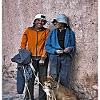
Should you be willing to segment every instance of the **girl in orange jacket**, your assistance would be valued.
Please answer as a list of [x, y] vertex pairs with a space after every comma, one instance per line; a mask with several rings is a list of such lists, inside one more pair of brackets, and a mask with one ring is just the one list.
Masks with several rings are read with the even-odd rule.
[[[45, 42], [49, 32], [49, 29], [43, 27], [43, 25], [47, 24], [46, 23], [46, 19], [44, 15], [42, 14], [37, 14], [35, 17], [34, 22], [32, 27], [29, 27], [24, 30], [22, 37], [21, 45], [20, 47], [24, 49], [29, 49], [27, 50], [31, 51], [32, 55], [32, 64], [34, 67], [37, 74], [38, 71], [39, 75], [40, 82], [42, 82], [42, 77], [46, 77], [47, 71], [47, 64], [49, 64], [45, 61], [47, 61], [46, 56], [46, 52], [44, 46], [45, 48]], [[33, 76], [32, 80], [29, 81], [28, 84], [29, 91], [31, 96], [31, 100], [34, 100], [33, 92], [34, 88], [34, 85], [35, 77]], [[42, 89], [41, 85], [39, 85], [39, 100], [46, 100], [46, 95], [44, 91]], [[26, 90], [25, 100], [28, 100], [29, 98], [28, 90], [27, 92]]]

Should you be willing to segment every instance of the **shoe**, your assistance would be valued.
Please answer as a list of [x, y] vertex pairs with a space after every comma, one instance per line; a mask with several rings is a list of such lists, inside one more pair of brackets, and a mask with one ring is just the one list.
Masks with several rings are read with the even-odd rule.
[[24, 99], [25, 100], [29, 100], [29, 97], [25, 96]]

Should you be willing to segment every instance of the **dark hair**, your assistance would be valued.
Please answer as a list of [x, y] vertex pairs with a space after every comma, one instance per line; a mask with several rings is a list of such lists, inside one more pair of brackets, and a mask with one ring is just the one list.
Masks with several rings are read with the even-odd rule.
[[[67, 28], [71, 29], [69, 25], [65, 23], [61, 23], [64, 24], [64, 27]], [[58, 21], [55, 19], [52, 21], [53, 24]]]
[[54, 23], [58, 21], [55, 19], [53, 19], [52, 23], [54, 24]]
[[65, 28], [69, 28], [70, 30], [70, 26], [67, 24], [63, 23]]

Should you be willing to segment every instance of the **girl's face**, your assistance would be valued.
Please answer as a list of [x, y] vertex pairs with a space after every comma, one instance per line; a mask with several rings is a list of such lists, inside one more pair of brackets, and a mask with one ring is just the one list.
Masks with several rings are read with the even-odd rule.
[[64, 28], [64, 24], [63, 23], [55, 22], [53, 23], [54, 25], [57, 29], [61, 29]]
[[45, 23], [45, 20], [41, 19], [36, 19], [35, 22], [34, 22], [36, 27], [38, 28], [42, 28]]

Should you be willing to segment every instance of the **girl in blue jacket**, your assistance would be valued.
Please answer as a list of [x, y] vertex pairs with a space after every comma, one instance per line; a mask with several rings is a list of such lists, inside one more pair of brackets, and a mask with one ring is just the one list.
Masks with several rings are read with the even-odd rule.
[[56, 81], [60, 81], [60, 83], [66, 87], [68, 86], [68, 76], [70, 71], [72, 56], [73, 58], [73, 54], [75, 51], [75, 35], [73, 31], [69, 28], [68, 23], [68, 19], [64, 14], [61, 14], [57, 15], [55, 19], [54, 18], [53, 23], [55, 27], [49, 34], [49, 35], [46, 41], [45, 48], [47, 52], [49, 55], [49, 65], [50, 69], [49, 73], [51, 77], [52, 76]]

